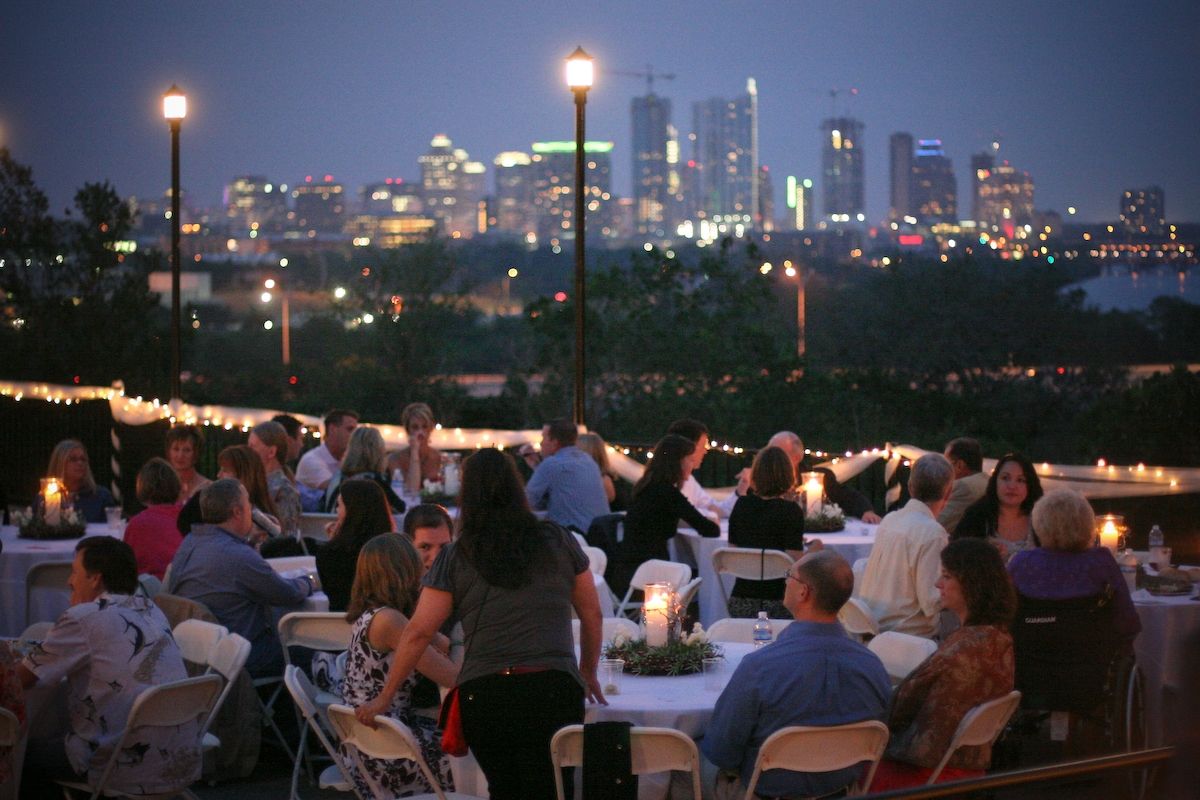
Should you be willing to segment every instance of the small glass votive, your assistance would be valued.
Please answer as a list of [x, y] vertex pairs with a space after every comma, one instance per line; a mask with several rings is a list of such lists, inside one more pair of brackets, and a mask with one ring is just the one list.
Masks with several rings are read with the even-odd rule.
[[605, 696], [614, 696], [620, 694], [620, 686], [625, 664], [624, 660], [615, 658], [602, 658], [599, 663], [599, 678], [602, 691]]
[[122, 508], [118, 506], [104, 507], [107, 522], [108, 530], [113, 533], [120, 533], [123, 529]]
[[704, 687], [705, 691], [710, 691], [719, 692], [723, 690], [725, 683], [723, 658], [714, 657], [702, 659], [702, 665], [704, 680]]

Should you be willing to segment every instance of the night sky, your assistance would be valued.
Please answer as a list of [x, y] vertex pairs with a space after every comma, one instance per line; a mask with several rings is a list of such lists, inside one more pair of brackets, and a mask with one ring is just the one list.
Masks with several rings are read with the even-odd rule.
[[895, 130], [944, 140], [965, 198], [969, 156], [999, 136], [1002, 156], [1034, 176], [1038, 209], [1078, 207], [1078, 220], [1115, 219], [1120, 190], [1157, 183], [1165, 189], [1168, 220], [1200, 221], [1200, 4], [1195, 0], [1119, 2], [808, 2], [804, 0], [641, 2], [314, 2], [271, 0], [228, 2], [75, 2], [16, 0], [0, 14], [0, 142], [27, 164], [59, 212], [83, 182], [107, 179], [124, 195], [158, 196], [169, 184], [169, 135], [161, 114], [161, 94], [175, 82], [189, 95], [189, 115], [183, 130], [183, 186], [192, 204], [215, 205], [231, 176], [252, 173], [290, 184], [329, 172], [355, 195], [361, 183], [389, 177], [419, 178], [417, 157], [439, 131], [487, 165], [500, 150], [528, 150], [531, 141], [572, 138], [573, 106], [563, 82], [563, 58], [580, 44], [597, 59], [599, 73], [588, 103], [588, 138], [614, 140], [614, 191], [630, 195], [630, 99], [646, 89], [640, 79], [603, 74], [610, 69], [673, 71], [676, 80], [655, 82], [656, 91], [672, 100], [674, 122], [683, 135], [691, 130], [691, 103], [711, 96], [734, 97], [753, 75], [759, 90], [761, 162], [771, 167], [780, 206], [786, 174], [819, 179], [819, 122], [830, 113], [830, 87], [860, 89], [837, 109], [865, 120], [868, 218], [877, 222], [887, 210], [887, 138]]

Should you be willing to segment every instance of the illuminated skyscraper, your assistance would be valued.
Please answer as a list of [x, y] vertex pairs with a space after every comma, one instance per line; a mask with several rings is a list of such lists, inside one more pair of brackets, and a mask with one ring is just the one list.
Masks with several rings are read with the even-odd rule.
[[1119, 219], [1125, 231], [1130, 234], [1160, 236], [1166, 233], [1164, 193], [1160, 186], [1150, 186], [1145, 188], [1131, 189], [1122, 192]]
[[732, 100], [714, 98], [693, 104], [696, 158], [699, 182], [699, 196], [696, 200], [699, 214], [714, 221], [754, 227], [760, 210], [758, 176], [757, 90], [755, 79], [747, 80], [747, 93]]
[[1005, 162], [988, 170], [979, 187], [980, 205], [979, 222], [981, 226], [1002, 232], [1011, 239], [1015, 228], [1032, 223], [1034, 207], [1034, 183], [1029, 173], [1015, 168]]
[[815, 227], [816, 221], [813, 194], [813, 180], [806, 178], [800, 181], [794, 176], [787, 176], [787, 206], [789, 210], [788, 219], [791, 227], [797, 230], [804, 230]]
[[765, 164], [759, 167], [758, 193], [759, 203], [757, 217], [759, 221], [757, 229], [761, 231], [769, 232], [774, 230], [775, 225], [774, 218], [774, 189], [769, 170]]
[[275, 184], [262, 176], [238, 176], [225, 187], [223, 200], [230, 234], [236, 238], [247, 235], [251, 230], [266, 233], [278, 233], [283, 231], [287, 221], [286, 186]]
[[890, 193], [889, 218], [894, 221], [900, 221], [907, 216], [913, 216], [911, 197], [914, 144], [912, 135], [908, 133], [898, 132], [891, 135], [889, 142], [889, 161]]
[[320, 234], [340, 234], [343, 228], [345, 213], [345, 202], [344, 187], [339, 183], [334, 182], [332, 175], [323, 175], [323, 180], [315, 182], [312, 175], [307, 176], [303, 182], [295, 186], [292, 191], [293, 209], [289, 216], [291, 223], [289, 227], [293, 230], [310, 237]]
[[421, 214], [424, 210], [424, 206], [421, 187], [413, 183], [407, 183], [401, 178], [388, 178], [381, 182], [364, 185], [360, 190], [360, 204], [364, 213], [378, 216], [394, 214]]
[[982, 195], [981, 191], [983, 182], [990, 174], [995, 164], [995, 159], [992, 153], [982, 152], [971, 155], [972, 212], [972, 219], [978, 222], [981, 218], [982, 212]]
[[632, 98], [631, 107], [633, 142], [633, 168], [634, 218], [637, 233], [665, 237], [669, 232], [668, 210], [673, 204], [669, 184], [668, 146], [671, 141], [671, 101], [651, 93], [645, 96]]
[[466, 150], [453, 148], [451, 138], [439, 133], [431, 141], [429, 151], [419, 157], [427, 212], [439, 220], [443, 234], [454, 237], [469, 237], [478, 231], [477, 206], [485, 191], [485, 178], [486, 168], [482, 163], [470, 161]]
[[534, 193], [534, 179], [531, 156], [527, 153], [518, 151], [506, 151], [497, 155], [494, 160], [494, 203], [495, 227], [498, 232], [522, 237], [536, 236], [533, 199]]
[[862, 143], [864, 126], [861, 121], [847, 117], [827, 118], [821, 126], [822, 134], [823, 209], [825, 219], [835, 222], [865, 221], [864, 157]]
[[[533, 142], [531, 162], [536, 231], [539, 242], [552, 244], [574, 237], [574, 227], [571, 219], [574, 212], [574, 183], [575, 143], [571, 141]], [[584, 146], [585, 160], [585, 183], [588, 241], [594, 236], [610, 239], [618, 234], [613, 225], [611, 185], [611, 160], [612, 142], [586, 141]]]
[[921, 224], [931, 225], [941, 222], [957, 222], [957, 185], [951, 160], [943, 152], [941, 139], [920, 139], [912, 166], [911, 192], [910, 199], [913, 214]]

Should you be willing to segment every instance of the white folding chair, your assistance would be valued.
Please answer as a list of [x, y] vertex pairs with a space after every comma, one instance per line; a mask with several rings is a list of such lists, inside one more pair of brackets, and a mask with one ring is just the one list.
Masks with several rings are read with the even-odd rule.
[[687, 564], [656, 559], [651, 559], [640, 564], [635, 571], [624, 597], [616, 609], [616, 616], [628, 616], [640, 614], [642, 603], [630, 601], [634, 591], [641, 591], [647, 583], [668, 583], [677, 588], [686, 584], [691, 579], [691, 568]]
[[686, 613], [688, 608], [696, 598], [702, 581], [702, 577], [697, 576], [682, 587], [677, 593], [677, 597], [681, 615]]
[[757, 783], [762, 772], [774, 769], [811, 773], [841, 770], [865, 761], [870, 764], [862, 779], [851, 784], [846, 793], [851, 796], [859, 795], [869, 786], [888, 742], [889, 732], [885, 724], [875, 720], [835, 726], [799, 726], [785, 727], [768, 736], [761, 747], [743, 800], [753, 800]]
[[[738, 643], [753, 643], [753, 628], [758, 619], [740, 618], [724, 618], [715, 621], [707, 628], [706, 635], [710, 641]], [[794, 620], [770, 619], [773, 636], [777, 638], [780, 634]]]
[[203, 728], [202, 745], [205, 751], [220, 748], [220, 739], [209, 731], [232, 689], [234, 683], [240, 675], [249, 656], [251, 648], [250, 642], [235, 632], [219, 639], [210, 653], [208, 664], [209, 672], [215, 672], [223, 678], [224, 685]]
[[852, 567], [852, 571], [854, 579], [854, 586], [857, 588], [860, 584], [866, 568], [869, 559], [865, 557], [854, 560]]
[[585, 536], [577, 531], [572, 530], [571, 532], [581, 548], [585, 548], [585, 552], [589, 544]]
[[[331, 726], [345, 745], [368, 757], [392, 760], [403, 759], [415, 762], [434, 792], [414, 796], [412, 800], [428, 800], [435, 797], [439, 800], [473, 800], [471, 796], [458, 793], [446, 793], [439, 784], [422, 755], [420, 747], [410, 730], [404, 723], [381, 714], [375, 717], [377, 728], [371, 728], [359, 723], [352, 708], [339, 704], [329, 706], [328, 715]], [[359, 794], [361, 800], [374, 800]]]
[[589, 568], [595, 574], [602, 576], [604, 575], [607, 567], [608, 557], [604, 550], [599, 548], [585, 545], [583, 549], [589, 560]]
[[328, 541], [329, 537], [326, 531], [326, 525], [336, 520], [337, 515], [330, 513], [302, 513], [299, 520], [299, 533], [301, 537], [307, 537], [319, 541]]
[[858, 598], [852, 596], [838, 612], [838, 618], [847, 634], [861, 641], [879, 634], [878, 624], [866, 602]]
[[1021, 697], [1020, 691], [1013, 691], [1008, 694], [976, 706], [969, 710], [961, 720], [947, 749], [941, 760], [931, 773], [926, 785], [934, 784], [954, 753], [962, 747], [971, 746], [992, 745], [1003, 731], [1006, 724], [1019, 705]]
[[278, 573], [290, 572], [296, 570], [305, 570], [309, 572], [316, 572], [316, 562], [314, 556], [302, 555], [304, 556], [294, 556], [263, 559]]
[[[344, 792], [351, 791], [351, 783], [342, 768], [336, 744], [332, 741], [328, 721], [316, 702], [318, 690], [299, 667], [290, 665], [285, 668], [284, 682], [295, 705], [306, 723], [301, 732], [297, 750], [304, 754], [309, 730], [313, 732], [334, 764], [322, 771], [317, 779], [318, 786], [322, 789], [332, 788]], [[290, 796], [291, 800], [299, 800], [298, 785], [302, 761], [297, 757], [293, 769]]]
[[[634, 775], [649, 774], [677, 770], [691, 772], [693, 797], [701, 798], [700, 764], [698, 751], [695, 742], [688, 736], [673, 729], [653, 727], [632, 727], [630, 731], [630, 750], [631, 770]], [[558, 730], [552, 738], [550, 746], [556, 786], [557, 800], [565, 800], [561, 768], [582, 766], [583, 758], [584, 726], [580, 725], [570, 725]]]
[[[637, 639], [640, 633], [638, 624], [624, 617], [607, 617], [602, 619], [601, 641], [605, 643], [611, 642], [618, 633], [622, 633], [631, 639]], [[575, 644], [579, 646], [580, 636], [580, 623], [579, 619], [572, 619], [572, 627]]]
[[0, 747], [12, 747], [16, 744], [19, 733], [20, 724], [16, 716], [10, 711], [4, 708], [0, 708]]
[[[291, 666], [290, 647], [299, 647], [328, 652], [343, 652], [349, 647], [353, 628], [346, 620], [344, 612], [292, 612], [283, 616], [278, 623], [279, 636], [283, 650], [286, 667]], [[333, 703], [342, 702], [342, 697], [319, 689], [315, 701], [319, 708], [324, 709]], [[265, 706], [266, 713], [271, 714], [277, 699], [284, 687], [282, 683], [276, 689]], [[306, 755], [302, 749], [293, 756], [297, 762]], [[296, 720], [300, 722], [298, 711]]]
[[[113, 748], [112, 754], [95, 786], [82, 782], [57, 781], [58, 785], [67, 789], [90, 793], [90, 800], [95, 800], [106, 793], [107, 783], [132, 734], [151, 728], [171, 729], [194, 721], [201, 722], [209, 715], [221, 689], [221, 678], [215, 675], [206, 675], [154, 686], [142, 691], [132, 705], [123, 733]], [[144, 796], [165, 798], [180, 795], [195, 800], [195, 796], [188, 789], [191, 783], [190, 779], [161, 794]], [[196, 725], [196, 746], [200, 745], [202, 725]]]
[[218, 643], [224, 638], [230, 635], [228, 630], [225, 626], [196, 619], [185, 619], [175, 626], [172, 633], [184, 659], [198, 665], [210, 666], [213, 653]]
[[727, 586], [723, 576], [730, 575], [736, 578], [757, 581], [783, 579], [794, 562], [793, 558], [783, 551], [766, 549], [731, 547], [717, 548], [712, 554], [711, 561], [724, 597], [729, 598], [732, 586]]
[[936, 651], [937, 645], [932, 640], [893, 631], [886, 631], [871, 639], [867, 644], [868, 648], [878, 656], [883, 663], [894, 684], [899, 682]]
[[[35, 621], [54, 620], [69, 607], [70, 597], [69, 580], [72, 568], [72, 562], [49, 561], [36, 564], [30, 567], [26, 574], [25, 593], [25, 626]], [[42, 620], [34, 620], [33, 601], [36, 595], [53, 595], [48, 604], [54, 609], [50, 614], [42, 614]]]

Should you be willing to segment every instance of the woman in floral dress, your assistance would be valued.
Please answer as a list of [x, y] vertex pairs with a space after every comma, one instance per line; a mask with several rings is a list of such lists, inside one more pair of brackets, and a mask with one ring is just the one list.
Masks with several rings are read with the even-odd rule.
[[[352, 594], [346, 617], [354, 625], [347, 655], [342, 691], [345, 704], [359, 706], [381, 693], [394, 655], [393, 651], [411, 615], [423, 570], [417, 553], [405, 537], [386, 533], [367, 541], [359, 554]], [[459, 668], [444, 655], [450, 643], [443, 637], [425, 650], [424, 654], [398, 690], [386, 714], [410, 727], [434, 776], [445, 790], [453, 789], [448, 757], [442, 752], [435, 720], [416, 714], [409, 701], [419, 672], [443, 686], [454, 686]], [[433, 792], [414, 761], [387, 760], [364, 757], [352, 748], [342, 745], [342, 753], [352, 766], [352, 777], [361, 795], [377, 798], [403, 797]]]

